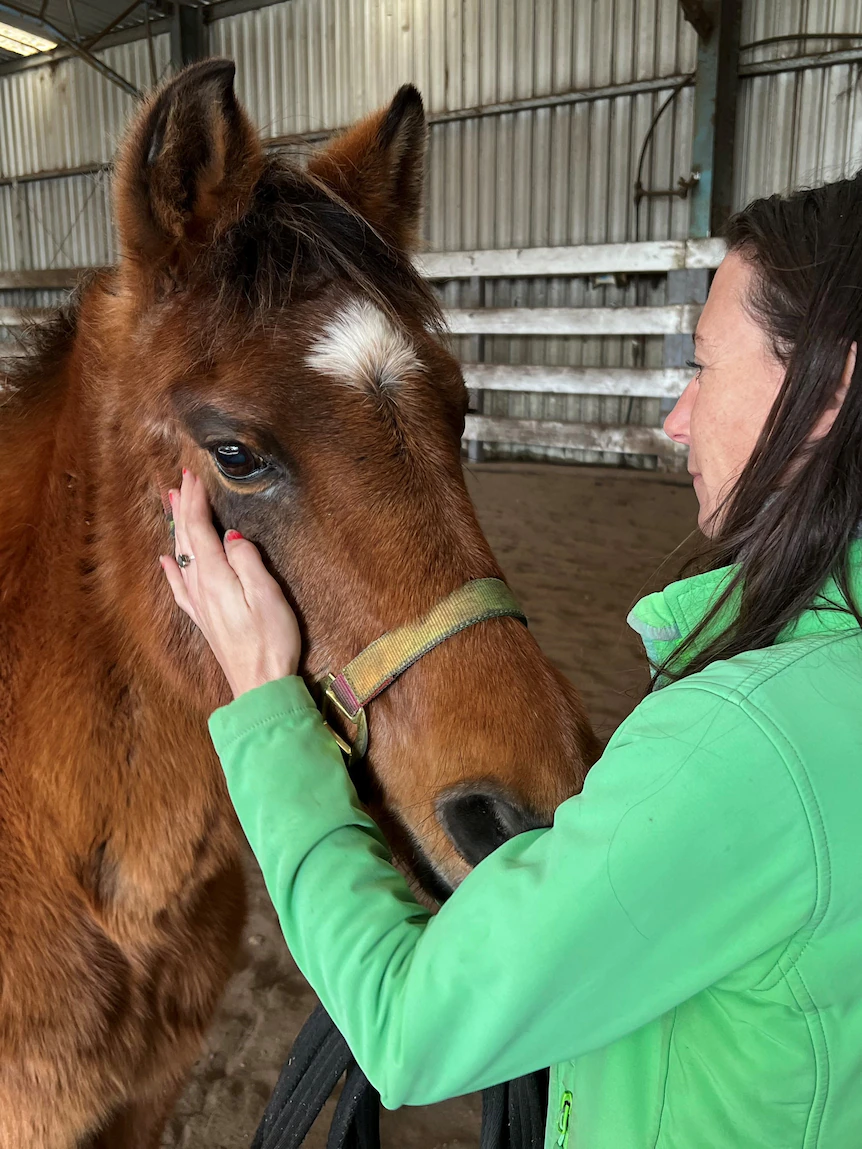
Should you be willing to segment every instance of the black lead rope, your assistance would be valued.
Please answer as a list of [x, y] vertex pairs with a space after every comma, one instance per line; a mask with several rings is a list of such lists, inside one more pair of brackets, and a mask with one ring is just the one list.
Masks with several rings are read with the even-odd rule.
[[[381, 1098], [359, 1068], [344, 1039], [322, 1006], [318, 1006], [304, 1025], [287, 1059], [250, 1149], [300, 1149], [310, 1129], [343, 1076], [345, 1080], [330, 1128], [326, 1149], [380, 1149], [379, 1111]], [[541, 1071], [483, 1091], [480, 1149], [542, 1149], [548, 1098], [548, 1071]]]

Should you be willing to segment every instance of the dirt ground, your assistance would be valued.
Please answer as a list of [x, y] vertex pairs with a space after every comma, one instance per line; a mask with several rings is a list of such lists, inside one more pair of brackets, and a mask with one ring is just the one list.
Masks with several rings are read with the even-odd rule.
[[[695, 528], [696, 503], [686, 477], [633, 471], [515, 464], [489, 464], [469, 468], [468, 483], [486, 533], [543, 649], [581, 692], [597, 730], [606, 739], [635, 704], [647, 681], [640, 646], [623, 622], [629, 608], [640, 595], [674, 580], [682, 560], [674, 553]], [[253, 859], [249, 858], [251, 913], [246, 934], [245, 965], [232, 982], [202, 1056], [163, 1141], [163, 1149], [247, 1149], [291, 1043], [316, 1001], [289, 957]], [[470, 1096], [430, 1108], [406, 1108], [383, 1117], [384, 1149], [477, 1149], [480, 1110], [479, 1098]], [[307, 1143], [309, 1149], [325, 1148], [325, 1130], [319, 1122]]]

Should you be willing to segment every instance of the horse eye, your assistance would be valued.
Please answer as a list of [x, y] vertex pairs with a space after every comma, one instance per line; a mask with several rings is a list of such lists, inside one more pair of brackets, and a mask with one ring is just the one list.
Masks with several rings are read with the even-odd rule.
[[229, 478], [236, 479], [245, 479], [256, 476], [267, 469], [267, 464], [243, 444], [236, 442], [220, 444], [211, 450], [214, 461], [222, 474]]

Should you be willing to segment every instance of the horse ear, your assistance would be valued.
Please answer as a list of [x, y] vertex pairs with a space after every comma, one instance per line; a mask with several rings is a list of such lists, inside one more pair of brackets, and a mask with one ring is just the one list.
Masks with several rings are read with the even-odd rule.
[[308, 166], [311, 173], [327, 185], [360, 214], [389, 242], [406, 251], [415, 249], [418, 243], [422, 209], [427, 139], [427, 126], [421, 95], [413, 85], [405, 85], [398, 92], [389, 107], [371, 115], [338, 137], [327, 147], [312, 157]]
[[123, 253], [137, 262], [160, 263], [177, 270], [195, 249], [241, 217], [263, 166], [263, 152], [258, 135], [239, 104], [234, 91], [235, 64], [230, 60], [212, 59], [191, 65], [150, 98], [132, 124], [119, 153], [116, 166], [115, 197], [120, 242]]

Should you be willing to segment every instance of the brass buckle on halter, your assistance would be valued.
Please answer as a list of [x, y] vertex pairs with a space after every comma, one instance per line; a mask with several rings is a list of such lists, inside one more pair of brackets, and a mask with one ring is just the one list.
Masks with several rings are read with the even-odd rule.
[[[368, 738], [367, 720], [364, 708], [360, 708], [356, 715], [351, 715], [344, 707], [331, 689], [335, 676], [329, 672], [320, 682], [321, 696], [319, 708], [324, 724], [330, 732], [341, 750], [348, 760], [347, 767], [352, 767], [361, 762], [367, 752]], [[330, 704], [351, 724], [357, 727], [353, 744], [349, 743], [328, 721], [328, 712]]]

